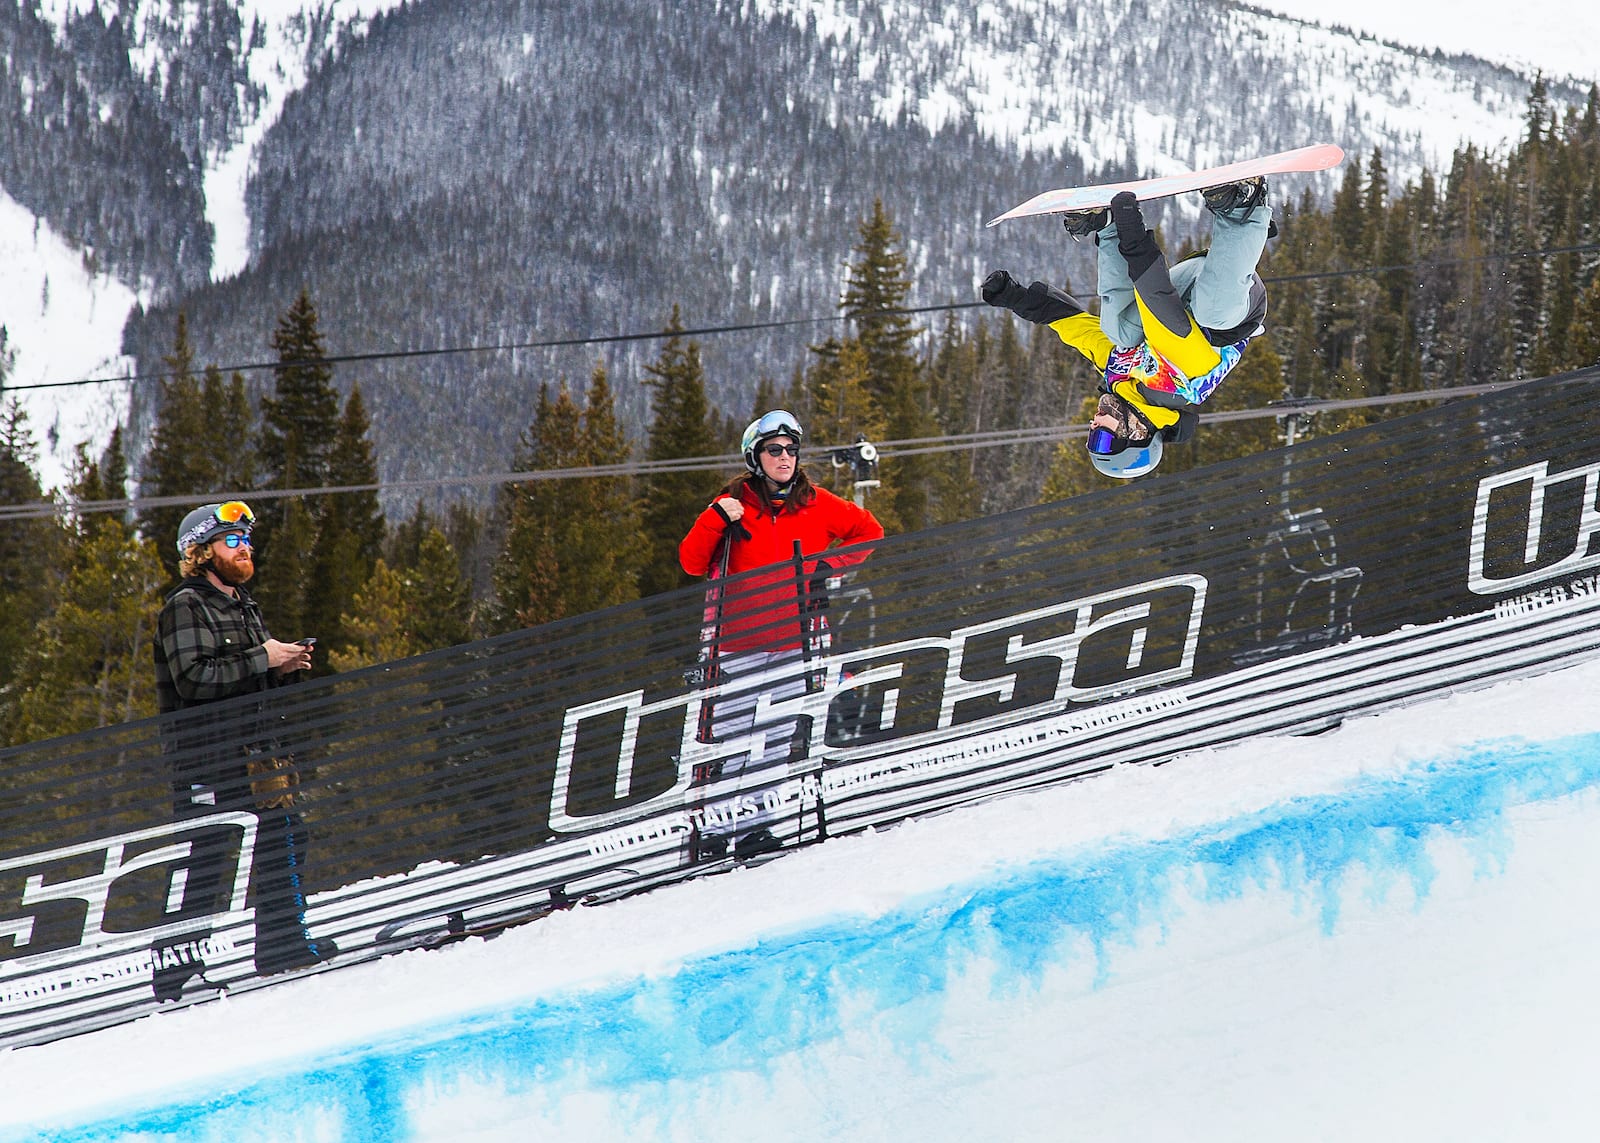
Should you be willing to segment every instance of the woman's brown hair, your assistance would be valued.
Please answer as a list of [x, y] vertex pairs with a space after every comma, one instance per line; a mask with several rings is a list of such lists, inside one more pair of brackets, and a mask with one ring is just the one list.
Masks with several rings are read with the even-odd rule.
[[[770, 513], [776, 507], [768, 491], [768, 482], [764, 477], [756, 475], [742, 475], [731, 480], [717, 495], [714, 499], [726, 496], [739, 499], [742, 491], [747, 486], [753, 488], [759, 500]], [[791, 507], [796, 510], [809, 506], [816, 498], [816, 491], [802, 467], [797, 466], [790, 484], [790, 492], [784, 502], [784, 508]]]

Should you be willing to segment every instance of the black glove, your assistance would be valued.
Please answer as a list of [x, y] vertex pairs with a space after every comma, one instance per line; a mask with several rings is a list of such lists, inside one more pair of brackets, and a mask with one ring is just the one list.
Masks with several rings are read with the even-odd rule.
[[1193, 438], [1199, 423], [1199, 413], [1192, 405], [1181, 409], [1178, 421], [1161, 431], [1163, 442], [1177, 444], [1186, 443]]
[[807, 586], [807, 609], [818, 610], [828, 607], [827, 581], [833, 570], [827, 563], [819, 560], [815, 565], [812, 576]]
[[747, 541], [752, 538], [751, 534], [742, 522], [733, 520], [717, 501], [713, 501], [711, 506], [724, 521], [726, 532], [730, 532], [737, 539]]
[[1036, 281], [1024, 288], [1006, 270], [996, 270], [984, 280], [981, 293], [984, 301], [992, 306], [1008, 309], [1024, 319], [1039, 324], [1047, 324], [1082, 313], [1084, 309], [1065, 293], [1041, 281]]

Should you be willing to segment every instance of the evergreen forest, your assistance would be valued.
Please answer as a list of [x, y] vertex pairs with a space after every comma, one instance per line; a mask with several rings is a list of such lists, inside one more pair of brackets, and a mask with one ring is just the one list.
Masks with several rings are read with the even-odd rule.
[[[676, 544], [738, 463], [658, 474], [505, 479], [488, 499], [380, 495], [380, 460], [367, 393], [330, 355], [316, 292], [303, 288], [282, 311], [257, 315], [274, 363], [261, 383], [206, 361], [193, 314], [170, 315], [142, 465], [132, 476], [125, 428], [100, 449], [82, 445], [69, 487], [41, 488], [32, 427], [14, 399], [0, 408], [0, 543], [0, 739], [9, 746], [153, 714], [152, 630], [164, 594], [176, 581], [176, 524], [190, 506], [238, 493], [257, 511], [258, 576], [251, 586], [278, 638], [318, 637], [318, 672], [348, 671], [670, 590], [689, 582], [676, 566]], [[1521, 141], [1502, 155], [1461, 148], [1446, 169], [1395, 183], [1379, 149], [1349, 159], [1331, 202], [1308, 193], [1277, 203], [1280, 230], [1261, 267], [1269, 289], [1268, 327], [1205, 411], [1277, 408], [1283, 413], [1203, 426], [1194, 443], [1172, 449], [1156, 479], [1281, 445], [1294, 399], [1373, 399], [1551, 374], [1600, 362], [1600, 90], [1580, 106], [1556, 106], [1541, 82], [1529, 98]], [[670, 299], [645, 366], [645, 428], [630, 433], [605, 359], [596, 357], [583, 375], [544, 375], [500, 465], [521, 474], [734, 454], [743, 424], [771, 407], [792, 409], [812, 442], [943, 440], [943, 446], [883, 460], [865, 502], [894, 534], [1101, 489], [1076, 440], [1016, 439], [1022, 431], [1082, 426], [1095, 395], [1096, 371], [1044, 329], [965, 302], [932, 313], [907, 310], [917, 272], [891, 207], [880, 199], [857, 219], [850, 248], [824, 252], [842, 266], [839, 327], [795, 355], [778, 377], [716, 377], [704, 337], [689, 335]], [[1294, 416], [1299, 436], [1329, 434], [1422, 407], [1423, 398]], [[817, 450], [801, 455], [814, 480], [851, 496], [851, 473]], [[1158, 234], [1174, 260], [1204, 245], [1200, 232]], [[1084, 283], [1055, 282], [1089, 301]], [[992, 432], [987, 447], [955, 447]]]

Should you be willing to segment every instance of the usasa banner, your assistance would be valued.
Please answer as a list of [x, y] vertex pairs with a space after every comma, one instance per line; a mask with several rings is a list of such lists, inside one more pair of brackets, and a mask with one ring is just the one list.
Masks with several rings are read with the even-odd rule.
[[238, 811], [174, 818], [174, 780], [202, 754], [264, 739], [299, 770], [308, 929], [340, 948], [332, 967], [787, 853], [836, 835], [1253, 736], [1320, 732], [1354, 715], [1571, 663], [1600, 648], [1600, 439], [1593, 369], [1448, 403], [1240, 460], [1114, 487], [1059, 503], [879, 541], [857, 562], [826, 554], [489, 640], [216, 706], [204, 745], [155, 719], [8, 751], [0, 769], [0, 1038], [13, 1043], [47, 1038], [157, 1008], [151, 978], [164, 965], [194, 960], [215, 989], [243, 990], [272, 982], [254, 967], [258, 814]]

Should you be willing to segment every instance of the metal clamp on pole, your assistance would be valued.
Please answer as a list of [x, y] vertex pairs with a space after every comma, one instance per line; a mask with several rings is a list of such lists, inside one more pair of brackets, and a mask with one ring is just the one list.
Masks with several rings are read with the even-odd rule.
[[854, 502], [859, 506], [864, 505], [866, 490], [880, 486], [880, 481], [875, 477], [879, 456], [877, 447], [859, 434], [854, 445], [831, 450], [831, 465], [836, 469], [848, 466], [852, 469]]

